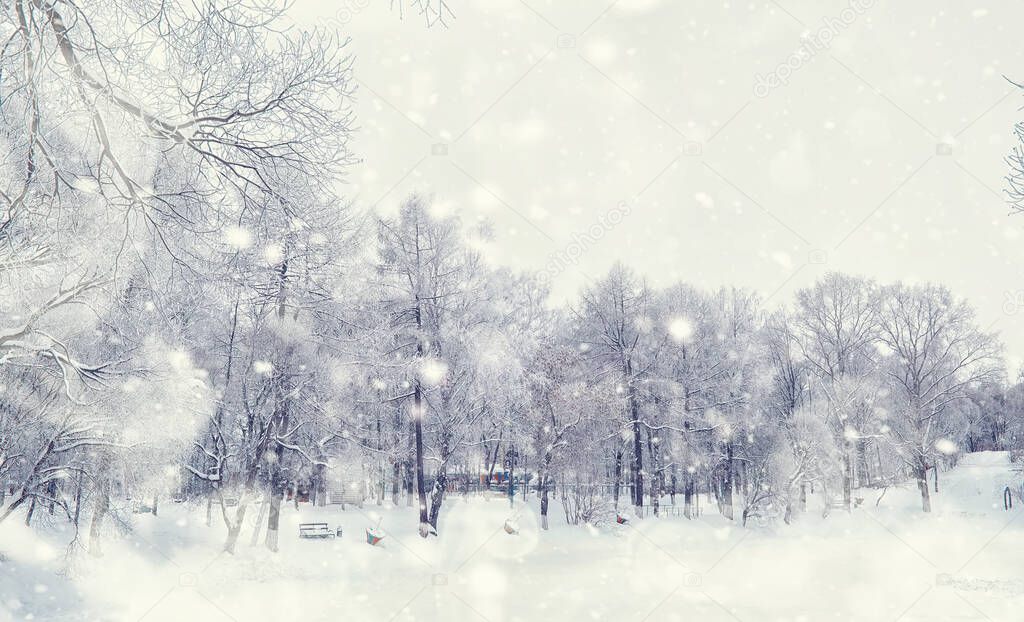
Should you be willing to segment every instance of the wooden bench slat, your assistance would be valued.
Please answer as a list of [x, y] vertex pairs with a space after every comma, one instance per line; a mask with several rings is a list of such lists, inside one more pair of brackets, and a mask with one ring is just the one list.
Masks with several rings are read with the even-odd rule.
[[331, 529], [327, 523], [301, 523], [299, 526], [299, 538], [333, 538], [338, 536], [338, 529]]

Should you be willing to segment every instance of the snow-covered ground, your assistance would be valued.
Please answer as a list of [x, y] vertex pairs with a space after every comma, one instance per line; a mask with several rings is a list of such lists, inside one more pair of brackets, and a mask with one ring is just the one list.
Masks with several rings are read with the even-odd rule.
[[[408, 507], [285, 508], [279, 555], [249, 545], [251, 533], [244, 533], [236, 556], [219, 553], [224, 527], [205, 527], [203, 508], [166, 504], [158, 516], [135, 515], [131, 532], [108, 539], [102, 560], [76, 554], [70, 566], [66, 560], [66, 534], [54, 528], [42, 535], [13, 520], [0, 525], [0, 620], [283, 620], [468, 620], [496, 622], [522, 620], [727, 620], [749, 622], [765, 620], [1021, 620], [1024, 612], [1024, 527], [1020, 509], [1002, 510], [1002, 487], [1020, 481], [1003, 452], [966, 455], [958, 468], [942, 475], [932, 515], [922, 515], [915, 485], [887, 491], [876, 508], [879, 490], [857, 491], [864, 503], [848, 515], [840, 509], [824, 520], [813, 510], [794, 524], [741, 527], [710, 513], [693, 522], [681, 517], [650, 518], [604, 529], [565, 526], [558, 504], [552, 508], [552, 530], [540, 531], [535, 497], [517, 507], [520, 534], [507, 535], [502, 526], [511, 513], [506, 500], [453, 497], [441, 519], [441, 536], [424, 541], [416, 535], [413, 511]], [[344, 527], [344, 538], [334, 540], [298, 540], [297, 524], [315, 519]], [[388, 535], [380, 547], [366, 545], [363, 530], [379, 520]]]

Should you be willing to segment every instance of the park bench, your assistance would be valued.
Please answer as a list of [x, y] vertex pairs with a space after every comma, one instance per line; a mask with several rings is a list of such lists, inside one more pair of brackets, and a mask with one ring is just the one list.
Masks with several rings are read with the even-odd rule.
[[339, 527], [336, 529], [331, 529], [327, 523], [303, 523], [299, 525], [299, 538], [330, 538], [341, 537], [343, 530]]

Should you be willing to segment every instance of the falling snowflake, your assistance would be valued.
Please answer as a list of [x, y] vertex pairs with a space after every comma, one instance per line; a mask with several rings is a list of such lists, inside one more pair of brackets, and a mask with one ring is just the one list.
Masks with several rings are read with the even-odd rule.
[[447, 364], [440, 360], [433, 358], [429, 358], [424, 360], [420, 366], [419, 373], [420, 378], [426, 385], [436, 385], [440, 383], [447, 374], [448, 370]]
[[283, 249], [280, 244], [272, 243], [264, 247], [263, 252], [263, 256], [266, 262], [270, 264], [275, 264], [281, 261], [283, 257]]
[[224, 242], [235, 249], [240, 250], [250, 247], [252, 243], [252, 237], [250, 232], [245, 228], [237, 226], [233, 226], [225, 229], [223, 237]]
[[950, 455], [957, 453], [958, 449], [957, 445], [952, 441], [946, 438], [936, 440], [935, 445], [936, 450], [943, 454]]
[[673, 339], [679, 342], [687, 342], [693, 337], [693, 327], [690, 321], [683, 317], [676, 317], [669, 321], [668, 328], [669, 332]]

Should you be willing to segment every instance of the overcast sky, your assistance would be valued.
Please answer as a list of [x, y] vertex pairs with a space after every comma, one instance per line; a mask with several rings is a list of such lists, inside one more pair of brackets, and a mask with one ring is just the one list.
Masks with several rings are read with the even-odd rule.
[[[418, 14], [390, 9], [390, 0], [298, 0], [291, 12], [297, 22], [331, 27], [351, 37], [359, 89], [356, 109], [360, 130], [352, 147], [362, 162], [352, 169], [349, 188], [358, 205], [388, 211], [413, 191], [433, 193], [439, 210], [455, 210], [467, 223], [483, 217], [494, 224], [495, 241], [485, 249], [492, 261], [530, 270], [556, 266], [554, 296], [565, 301], [620, 259], [660, 286], [679, 280], [710, 288], [732, 284], [756, 289], [775, 306], [831, 269], [880, 279], [942, 282], [978, 307], [980, 323], [1002, 333], [1013, 368], [1024, 354], [1023, 216], [1011, 216], [1002, 195], [1005, 156], [1015, 143], [1012, 131], [1024, 99], [1002, 76], [1024, 82], [1020, 25], [1024, 23], [1024, 3], [1014, 0], [979, 3], [882, 0], [745, 2], [451, 0], [456, 16], [447, 27], [426, 28]], [[577, 259], [555, 259], [582, 247]]]

